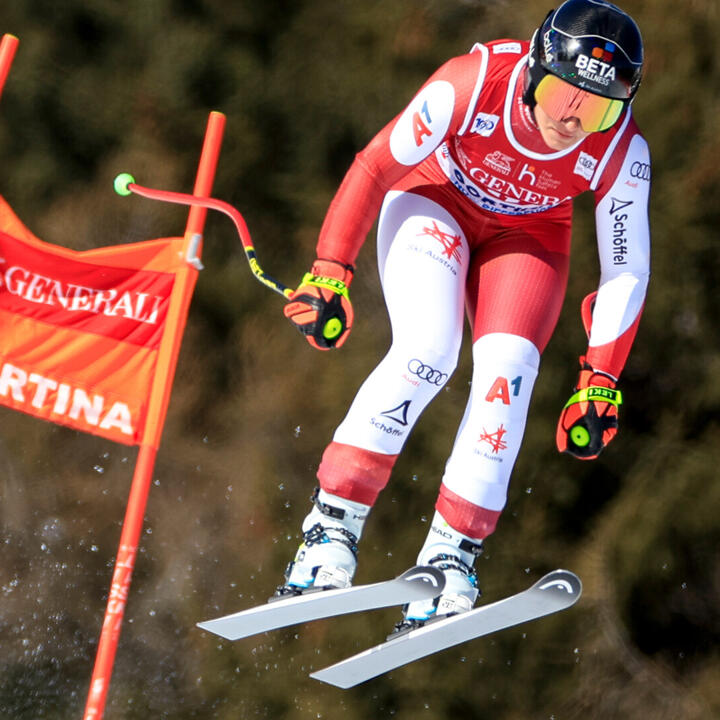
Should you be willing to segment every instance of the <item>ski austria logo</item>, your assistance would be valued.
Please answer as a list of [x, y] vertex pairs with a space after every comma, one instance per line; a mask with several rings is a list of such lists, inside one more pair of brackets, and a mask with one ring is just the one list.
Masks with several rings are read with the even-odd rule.
[[398, 163], [408, 166], [416, 165], [428, 156], [443, 140], [450, 126], [455, 102], [455, 93], [453, 85], [445, 81], [434, 81], [421, 90], [404, 111], [392, 130], [389, 143], [392, 156]]
[[507, 432], [502, 423], [495, 431], [491, 432], [486, 431], [484, 427], [478, 438], [478, 442], [487, 443], [491, 448], [493, 454], [497, 455], [502, 450], [507, 449], [507, 443], [504, 438]]
[[[454, 260], [458, 265], [462, 265], [462, 258], [461, 254], [462, 246], [462, 238], [458, 235], [446, 232], [439, 227], [436, 220], [433, 220], [432, 227], [424, 227], [422, 231], [418, 236], [427, 236], [437, 241], [442, 247], [442, 255], [449, 260]], [[445, 261], [445, 265], [451, 267]]]
[[490, 137], [495, 130], [501, 118], [497, 115], [479, 112], [474, 119], [470, 132], [485, 137]]

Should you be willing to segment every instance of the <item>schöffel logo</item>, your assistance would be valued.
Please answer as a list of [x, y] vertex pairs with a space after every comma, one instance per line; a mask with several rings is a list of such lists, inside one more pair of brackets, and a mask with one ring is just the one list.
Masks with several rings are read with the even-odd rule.
[[397, 406], [386, 411], [381, 412], [380, 414], [404, 426], [408, 425], [408, 418], [407, 416], [409, 407], [411, 403], [411, 400], [406, 400]]
[[613, 241], [613, 265], [626, 265], [628, 252], [627, 223], [630, 214], [621, 211], [633, 204], [633, 201], [625, 201], [612, 197], [611, 208], [609, 213], [612, 217], [613, 223], [612, 227]]
[[595, 47], [591, 53], [592, 57], [596, 58], [606, 63], [608, 63], [612, 61], [613, 56], [615, 48], [614, 44], [610, 42], [606, 42], [604, 47]]
[[433, 385], [440, 386], [446, 381], [448, 377], [447, 373], [444, 373], [435, 369], [429, 365], [425, 364], [420, 360], [415, 358], [408, 363], [408, 369], [412, 374]]
[[[409, 426], [408, 411], [411, 401], [407, 400], [395, 407], [380, 413], [380, 415], [394, 422], [403, 427]], [[374, 416], [370, 418], [370, 424], [382, 432], [393, 437], [401, 437], [405, 435], [405, 431], [399, 429], [391, 425], [387, 425], [383, 419], [379, 419]]]
[[634, 178], [650, 182], [651, 177], [651, 169], [649, 164], [636, 161], [631, 166], [630, 171], [630, 175]]

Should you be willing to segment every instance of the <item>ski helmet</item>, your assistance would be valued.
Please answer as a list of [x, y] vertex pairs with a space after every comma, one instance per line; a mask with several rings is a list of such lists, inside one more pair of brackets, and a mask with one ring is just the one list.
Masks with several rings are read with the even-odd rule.
[[[532, 106], [538, 102], [544, 110], [551, 109], [557, 114], [561, 109], [561, 103], [572, 106], [573, 99], [584, 129], [590, 131], [607, 129], [615, 122], [624, 108], [634, 97], [641, 80], [643, 61], [643, 44], [639, 29], [631, 17], [616, 6], [604, 0], [568, 0], [549, 13], [540, 28], [536, 30], [530, 45], [528, 83], [524, 99]], [[581, 93], [575, 91], [571, 98], [573, 88], [580, 89]]]

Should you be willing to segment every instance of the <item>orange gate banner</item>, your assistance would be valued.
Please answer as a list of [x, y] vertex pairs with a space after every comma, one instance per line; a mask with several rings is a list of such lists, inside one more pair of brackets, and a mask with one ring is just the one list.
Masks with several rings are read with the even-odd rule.
[[0, 404], [57, 423], [133, 446], [142, 441], [150, 393], [177, 272], [188, 267], [182, 253], [183, 238], [167, 238], [77, 252], [38, 240], [21, 222], [0, 195]]

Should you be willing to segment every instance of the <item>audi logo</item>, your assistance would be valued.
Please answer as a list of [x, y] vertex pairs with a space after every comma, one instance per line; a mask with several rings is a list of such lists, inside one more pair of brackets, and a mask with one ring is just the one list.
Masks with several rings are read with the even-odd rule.
[[651, 169], [649, 164], [636, 161], [632, 165], [630, 171], [631, 176], [635, 178], [647, 181], [650, 181], [651, 177]]
[[413, 374], [433, 385], [440, 386], [448, 379], [448, 374], [439, 371], [424, 363], [418, 359], [412, 359], [408, 364], [408, 370]]

